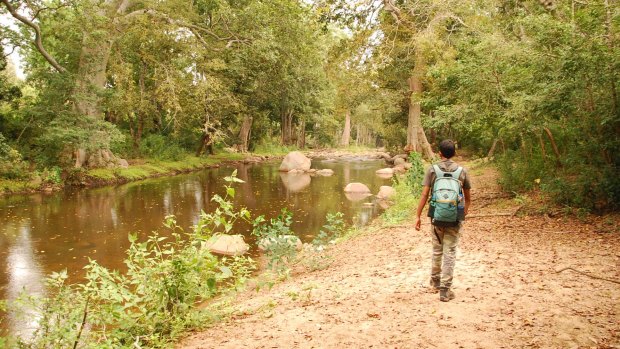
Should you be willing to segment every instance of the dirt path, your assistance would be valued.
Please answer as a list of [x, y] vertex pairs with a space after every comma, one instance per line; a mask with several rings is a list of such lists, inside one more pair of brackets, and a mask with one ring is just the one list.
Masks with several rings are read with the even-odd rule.
[[[571, 270], [557, 271], [568, 266], [602, 278], [620, 280], [620, 219], [616, 216], [589, 218], [583, 222], [574, 218], [551, 218], [540, 216], [512, 217], [473, 217], [466, 222], [458, 254], [453, 288], [457, 298], [447, 303], [439, 302], [438, 294], [429, 292], [427, 287], [430, 263], [430, 239], [427, 224], [420, 233], [412, 229], [412, 223], [399, 227], [378, 230], [337, 245], [331, 252], [333, 263], [325, 270], [302, 273], [268, 290], [244, 293], [234, 304], [237, 310], [229, 320], [183, 340], [177, 348], [620, 348], [620, 284], [586, 276]], [[480, 215], [515, 210], [514, 199], [493, 199], [500, 196], [493, 171], [487, 169], [474, 174], [474, 207], [471, 213]], [[491, 187], [479, 189], [483, 184]]]

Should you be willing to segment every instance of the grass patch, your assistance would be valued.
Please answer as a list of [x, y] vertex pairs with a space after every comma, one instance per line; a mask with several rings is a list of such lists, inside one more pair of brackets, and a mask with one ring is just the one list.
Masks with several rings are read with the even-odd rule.
[[277, 144], [273, 144], [269, 143], [270, 144], [261, 144], [257, 146], [253, 151], [254, 154], [263, 155], [270, 155], [279, 156], [288, 154], [290, 152], [299, 150], [299, 148], [295, 146], [285, 146]]
[[415, 212], [419, 198], [419, 193], [415, 194], [412, 192], [412, 188], [407, 184], [405, 180], [399, 180], [394, 183], [393, 187], [396, 191], [395, 195], [392, 199], [394, 204], [387, 209], [382, 215], [383, 219], [385, 225], [395, 225], [414, 218]]
[[87, 176], [103, 180], [112, 180], [116, 179], [116, 176], [113, 169], [101, 168], [97, 169], [93, 169], [89, 170], [88, 169]]
[[99, 180], [113, 182], [119, 179], [127, 181], [134, 181], [167, 174], [172, 175], [178, 172], [185, 172], [199, 169], [226, 161], [240, 160], [244, 158], [245, 154], [229, 153], [223, 153], [206, 157], [185, 156], [183, 160], [173, 161], [167, 161], [152, 159], [143, 159], [140, 164], [131, 165], [127, 168], [103, 169], [92, 169], [87, 171], [87, 176]]
[[0, 191], [10, 194], [11, 193], [16, 193], [35, 190], [39, 188], [40, 184], [35, 182], [29, 181], [24, 181], [4, 179], [0, 179]]
[[162, 172], [154, 171], [152, 166], [147, 166], [141, 165], [139, 166], [132, 167], [126, 168], [115, 169], [115, 173], [117, 177], [129, 180], [137, 180], [147, 178], [153, 175]]
[[357, 146], [351, 145], [351, 146], [340, 148], [343, 150], [353, 153], [362, 153], [376, 150], [376, 148], [369, 147], [365, 146]]

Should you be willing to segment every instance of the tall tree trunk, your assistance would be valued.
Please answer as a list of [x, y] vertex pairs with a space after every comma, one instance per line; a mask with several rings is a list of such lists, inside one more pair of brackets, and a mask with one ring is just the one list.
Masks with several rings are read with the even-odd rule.
[[340, 144], [342, 146], [349, 146], [350, 141], [351, 127], [351, 116], [350, 111], [348, 108], [345, 113], [345, 122]]
[[102, 4], [93, 1], [89, 4], [93, 9], [89, 16], [92, 20], [86, 24], [86, 28], [83, 32], [82, 43], [73, 95], [76, 111], [81, 114], [94, 119], [100, 119], [102, 115], [101, 100], [100, 95], [105, 87], [106, 77], [106, 71], [112, 47], [117, 35], [117, 31], [114, 25], [114, 17], [125, 14], [131, 0], [105, 0]]
[[[605, 10], [606, 14], [605, 29], [606, 27], [607, 46], [612, 53], [615, 45], [612, 25], [612, 8], [609, 0], [604, 0]], [[618, 98], [618, 94], [616, 88], [616, 76], [617, 72], [612, 65], [610, 67], [609, 75], [610, 79], [610, 87], [612, 100], [613, 112], [616, 116], [619, 115]]]
[[433, 159], [433, 154], [432, 149], [425, 135], [421, 120], [421, 113], [420, 98], [423, 91], [421, 79], [421, 68], [420, 66], [408, 80], [411, 94], [409, 100], [408, 124], [407, 133], [407, 144], [405, 148], [406, 151], [414, 151], [419, 153], [426, 159]]
[[543, 128], [551, 143], [552, 148], [554, 152], [555, 158], [556, 156], [557, 166], [562, 168], [561, 155], [555, 141], [550, 129], [546, 127]]
[[286, 110], [281, 111], [281, 125], [282, 145], [292, 145], [293, 123], [293, 111], [289, 109], [284, 109]]
[[496, 148], [497, 142], [498, 144], [498, 139], [496, 138], [493, 142], [492, 146], [489, 151], [487, 155], [487, 158], [491, 158], [494, 154], [494, 152]]
[[196, 156], [200, 156], [202, 152], [205, 148], [210, 155], [214, 155], [213, 144], [213, 138], [217, 130], [213, 127], [210, 121], [210, 117], [207, 112], [205, 119], [203, 127], [203, 133], [199, 142], [199, 146], [196, 152]]
[[247, 152], [249, 148], [249, 141], [251, 133], [251, 128], [253, 120], [253, 117], [246, 115], [245, 115], [242, 122], [241, 127], [239, 134], [239, 137], [241, 142], [240, 146], [240, 150], [243, 152]]
[[541, 149], [542, 156], [543, 160], [546, 159], [546, 152], [544, 140], [541, 134], [540, 133], [536, 135], [538, 136], [539, 142]]
[[[101, 95], [105, 88], [107, 67], [113, 43], [117, 35], [117, 31], [114, 25], [114, 18], [118, 15], [124, 15], [131, 0], [106, 0], [101, 3], [92, 0], [86, 7], [87, 14], [92, 20], [86, 23], [83, 32], [81, 49], [72, 97], [74, 104], [74, 111], [86, 117], [86, 123], [90, 125], [95, 124], [104, 119]], [[88, 162], [89, 167], [102, 167], [121, 164], [124, 160], [118, 158], [104, 145], [101, 149], [96, 149], [90, 154]], [[141, 130], [135, 134], [141, 134]]]
[[297, 140], [297, 144], [300, 149], [306, 148], [305, 147], [306, 138], [305, 127], [305, 117], [302, 117], [300, 121], [299, 128], [299, 130]]

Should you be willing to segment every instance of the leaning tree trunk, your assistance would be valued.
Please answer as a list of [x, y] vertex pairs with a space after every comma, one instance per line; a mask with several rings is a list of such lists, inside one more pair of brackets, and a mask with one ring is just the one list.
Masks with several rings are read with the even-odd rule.
[[408, 79], [411, 95], [409, 99], [408, 125], [407, 132], [407, 146], [404, 148], [408, 151], [414, 151], [419, 153], [426, 159], [433, 159], [433, 153], [424, 131], [421, 120], [421, 111], [420, 98], [423, 91], [422, 86], [421, 77], [419, 73], [420, 68], [417, 68], [418, 72], [414, 72], [413, 76]]
[[349, 109], [347, 109], [345, 113], [345, 122], [340, 144], [342, 146], [349, 146], [350, 141], [351, 129], [351, 114]]
[[239, 134], [240, 142], [241, 142], [240, 147], [240, 151], [245, 152], [247, 152], [249, 148], [249, 143], [251, 132], [251, 128], [253, 120], [253, 117], [249, 116], [245, 115], [247, 116], [244, 116]]

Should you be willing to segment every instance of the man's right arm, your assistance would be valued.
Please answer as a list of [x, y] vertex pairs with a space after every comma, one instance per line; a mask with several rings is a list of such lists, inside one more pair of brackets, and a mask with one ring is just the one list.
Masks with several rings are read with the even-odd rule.
[[422, 192], [418, 205], [416, 215], [417, 219], [416, 221], [415, 228], [416, 230], [420, 230], [421, 226], [421, 215], [424, 207], [428, 199], [428, 197], [430, 190], [430, 186], [424, 186]]

